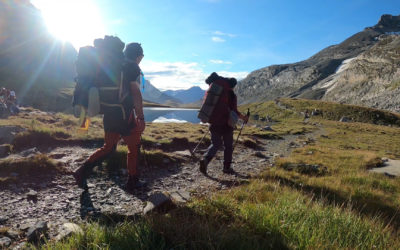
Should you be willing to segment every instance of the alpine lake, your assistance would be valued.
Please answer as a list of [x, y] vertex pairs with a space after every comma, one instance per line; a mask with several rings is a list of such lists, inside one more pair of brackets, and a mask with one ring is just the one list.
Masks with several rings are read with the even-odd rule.
[[143, 109], [146, 122], [161, 123], [185, 123], [185, 122], [197, 124], [201, 122], [197, 116], [199, 109], [176, 108], [156, 107], [144, 107]]

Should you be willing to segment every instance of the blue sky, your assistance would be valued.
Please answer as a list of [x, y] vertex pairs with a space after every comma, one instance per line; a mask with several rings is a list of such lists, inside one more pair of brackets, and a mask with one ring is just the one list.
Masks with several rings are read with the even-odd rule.
[[[69, 14], [77, 23], [73, 30], [82, 29], [79, 34], [88, 35], [87, 41], [93, 40], [92, 36], [100, 36], [104, 34], [117, 35], [126, 43], [135, 41], [142, 43], [145, 56], [141, 65], [145, 75], [159, 89], [180, 89], [198, 85], [205, 89], [204, 80], [211, 72], [215, 71], [227, 76], [242, 78], [252, 71], [270, 65], [296, 62], [306, 59], [326, 47], [338, 43], [369, 26], [375, 25], [382, 14], [400, 15], [400, 0], [321, 0], [317, 1], [273, 0], [258, 1], [252, 0], [243, 1], [225, 0], [81, 0], [70, 0], [65, 2], [75, 10], [86, 3], [91, 4], [81, 8], [85, 11], [80, 18], [78, 11]], [[47, 23], [56, 23], [54, 19], [61, 18], [61, 12], [68, 13], [68, 6], [58, 10], [53, 5], [50, 9], [50, 2], [57, 3], [63, 0], [32, 0], [34, 4], [44, 12], [49, 8], [54, 15], [46, 20]], [[77, 47], [85, 45], [77, 42], [77, 31], [64, 39], [69, 40]], [[83, 29], [95, 29], [97, 33], [93, 35]], [[84, 13], [91, 13], [91, 18], [85, 17]], [[90, 25], [88, 19], [97, 20]]]

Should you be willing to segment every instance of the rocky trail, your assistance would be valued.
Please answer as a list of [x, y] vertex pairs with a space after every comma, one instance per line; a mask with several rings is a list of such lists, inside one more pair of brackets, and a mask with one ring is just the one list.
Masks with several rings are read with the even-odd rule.
[[[185, 202], [193, 196], [202, 196], [214, 191], [227, 189], [239, 185], [273, 165], [275, 156], [288, 155], [293, 148], [300, 147], [314, 141], [315, 137], [321, 135], [321, 128], [305, 135], [288, 135], [280, 140], [269, 140], [257, 138], [258, 149], [248, 148], [239, 143], [235, 149], [233, 168], [237, 174], [229, 175], [222, 173], [223, 152], [219, 151], [217, 155], [209, 165], [207, 177], [198, 171], [198, 163], [190, 154], [189, 150], [172, 152], [183, 160], [177, 164], [164, 158], [164, 166], [139, 166], [141, 178], [147, 182], [147, 186], [132, 193], [125, 192], [122, 187], [126, 180], [126, 170], [122, 169], [112, 172], [96, 169], [88, 180], [89, 191], [84, 191], [76, 186], [74, 179], [70, 174], [60, 175], [47, 175], [32, 179], [19, 185], [13, 184], [0, 188], [0, 227], [7, 228], [6, 237], [0, 235], [0, 242], [4, 241], [4, 237], [11, 240], [13, 246], [18, 242], [25, 242], [31, 232], [37, 230], [46, 230], [51, 239], [59, 235], [63, 224], [69, 222], [80, 223], [86, 220], [103, 216], [110, 217], [134, 216], [143, 214], [144, 209], [149, 200], [156, 205], [163, 199], [161, 193], [167, 194], [175, 203]], [[97, 147], [88, 147], [70, 146], [53, 148], [43, 152], [33, 149], [24, 153], [26, 157], [40, 153], [46, 153], [50, 158], [62, 163], [69, 172], [75, 170]], [[7, 243], [1, 246], [11, 245]], [[48, 228], [43, 229], [43, 225]], [[8, 157], [16, 157], [12, 155]]]

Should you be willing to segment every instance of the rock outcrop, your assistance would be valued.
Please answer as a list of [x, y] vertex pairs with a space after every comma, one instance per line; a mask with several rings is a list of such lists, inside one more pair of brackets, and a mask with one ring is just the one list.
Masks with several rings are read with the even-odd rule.
[[[239, 82], [236, 91], [238, 94], [238, 99], [240, 104], [262, 101], [272, 100], [278, 97], [295, 97], [311, 99], [325, 99], [335, 101], [342, 101], [348, 103], [355, 103], [345, 96], [349, 95], [358, 96], [362, 93], [356, 93], [348, 90], [341, 92], [341, 100], [336, 99], [330, 95], [326, 95], [329, 87], [333, 86], [333, 83], [327, 84], [331, 80], [336, 79], [341, 67], [349, 60], [360, 56], [358, 63], [362, 59], [366, 61], [385, 62], [384, 66], [380, 67], [373, 71], [382, 80], [384, 77], [384, 83], [369, 78], [369, 83], [375, 85], [385, 84], [390, 85], [397, 90], [396, 81], [400, 79], [397, 70], [399, 66], [397, 60], [398, 48], [397, 41], [400, 30], [400, 16], [383, 15], [377, 25], [369, 27], [345, 40], [342, 43], [328, 47], [306, 60], [297, 63], [280, 65], [274, 65], [257, 70], [249, 74], [246, 78]], [[358, 64], [360, 74], [362, 69], [364, 74], [371, 73], [367, 64], [362, 65]], [[377, 104], [376, 107], [383, 107], [392, 110], [395, 105]], [[357, 104], [372, 106], [370, 102], [357, 102]], [[384, 54], [389, 52], [390, 56]], [[365, 59], [371, 57], [376, 59]], [[350, 63], [353, 65], [356, 61]], [[363, 92], [369, 92], [368, 89]]]

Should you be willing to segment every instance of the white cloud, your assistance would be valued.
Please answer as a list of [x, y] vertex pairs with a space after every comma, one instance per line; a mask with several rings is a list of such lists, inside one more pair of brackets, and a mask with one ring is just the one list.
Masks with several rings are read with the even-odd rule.
[[214, 34], [220, 36], [224, 36], [231, 37], [232, 38], [237, 36], [238, 35], [227, 33], [226, 33], [219, 31], [215, 31]]
[[210, 62], [214, 64], [231, 64], [233, 63], [229, 61], [225, 61], [217, 59], [211, 59]]
[[223, 71], [219, 71], [221, 72], [216, 72], [220, 75], [226, 77], [233, 77], [237, 79], [238, 81], [243, 79], [250, 73], [248, 72], [235, 72]]
[[[205, 84], [205, 80], [211, 72], [205, 72], [197, 63], [191, 62], [155, 62], [146, 60], [141, 63], [141, 67], [144, 73], [146, 79], [147, 79], [156, 87], [161, 90], [166, 90], [170, 89], [174, 90], [181, 89], [187, 89], [194, 86], [198, 86], [205, 90], [209, 86]], [[217, 73], [226, 77], [234, 77], [240, 80], [247, 76], [248, 72], [232, 72], [222, 71]]]
[[223, 39], [224, 38], [214, 36], [214, 37], [211, 38], [212, 41], [217, 42], [223, 42], [227, 41]]

